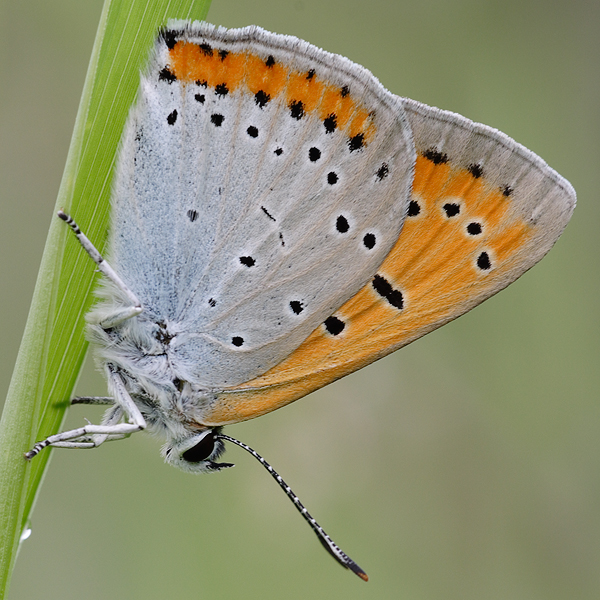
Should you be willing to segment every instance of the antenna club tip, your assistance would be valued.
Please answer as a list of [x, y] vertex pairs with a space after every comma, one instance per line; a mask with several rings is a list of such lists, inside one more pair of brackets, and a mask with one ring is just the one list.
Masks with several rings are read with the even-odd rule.
[[57, 216], [61, 219], [65, 221], [67, 221], [69, 217], [68, 216], [62, 209], [59, 209], [57, 213]]
[[357, 564], [352, 561], [351, 563], [347, 565], [347, 567], [364, 581], [366, 582], [369, 580], [368, 576]]

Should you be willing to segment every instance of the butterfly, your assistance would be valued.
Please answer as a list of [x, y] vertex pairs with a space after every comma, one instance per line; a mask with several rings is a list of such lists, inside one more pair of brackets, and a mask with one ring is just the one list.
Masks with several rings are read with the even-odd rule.
[[228, 30], [203, 23], [172, 20], [160, 31], [124, 131], [115, 176], [106, 262], [68, 214], [59, 212], [104, 275], [98, 302], [88, 316], [88, 335], [112, 396], [105, 398], [78, 398], [72, 402], [109, 404], [102, 423], [60, 433], [38, 443], [25, 456], [30, 459], [46, 446], [88, 448], [146, 429], [166, 437], [162, 453], [167, 463], [193, 473], [219, 470], [232, 465], [217, 462], [226, 440], [244, 447], [263, 463], [305, 516], [323, 544], [339, 562], [366, 580], [366, 573], [334, 544], [269, 464], [248, 446], [222, 433], [222, 427], [269, 413], [386, 355], [459, 316], [514, 281], [548, 252], [570, 220], [576, 201], [574, 189], [544, 161], [502, 133], [458, 115], [391, 94], [365, 68], [290, 36], [277, 35], [256, 27]]

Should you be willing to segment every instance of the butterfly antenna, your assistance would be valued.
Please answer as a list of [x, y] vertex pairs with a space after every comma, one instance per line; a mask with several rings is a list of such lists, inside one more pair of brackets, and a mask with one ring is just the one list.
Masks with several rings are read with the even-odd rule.
[[244, 449], [260, 462], [271, 475], [283, 490], [294, 505], [313, 530], [321, 543], [336, 561], [344, 567], [349, 569], [365, 581], [368, 581], [368, 576], [353, 560], [340, 549], [317, 522], [309, 513], [292, 490], [282, 478], [265, 459], [261, 456], [252, 448], [236, 439], [221, 433], [217, 433], [214, 438], [219, 438], [233, 443]]

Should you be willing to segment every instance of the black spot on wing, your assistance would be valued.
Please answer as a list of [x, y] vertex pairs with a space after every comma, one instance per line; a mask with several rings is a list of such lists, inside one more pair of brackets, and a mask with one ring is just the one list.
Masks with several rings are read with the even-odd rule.
[[299, 100], [293, 100], [289, 105], [290, 113], [293, 118], [299, 120], [305, 115], [304, 104]]
[[484, 270], [488, 270], [492, 267], [491, 262], [488, 252], [482, 252], [478, 257], [476, 263], [479, 269]]
[[448, 218], [454, 217], [460, 213], [460, 205], [455, 203], [447, 203], [443, 205], [443, 209], [446, 214]]
[[165, 81], [170, 84], [176, 81], [178, 79], [177, 78], [174, 73], [172, 73], [168, 67], [164, 67], [159, 73], [159, 81]]
[[255, 266], [256, 262], [254, 258], [250, 256], [240, 256], [239, 259], [240, 263], [247, 267], [251, 267]]
[[402, 292], [394, 289], [390, 283], [383, 277], [377, 274], [373, 279], [372, 284], [375, 291], [381, 296], [387, 300], [390, 305], [399, 310], [403, 310], [404, 301]]
[[184, 34], [182, 30], [177, 30], [164, 28], [160, 31], [159, 35], [164, 41], [168, 49], [172, 50], [180, 37]]
[[468, 168], [468, 170], [474, 178], [479, 178], [483, 176], [483, 169], [481, 165], [479, 164], [470, 164]]
[[325, 118], [323, 122], [325, 128], [325, 132], [329, 134], [334, 132], [337, 127], [337, 117], [336, 115], [332, 113]]
[[389, 172], [389, 167], [387, 163], [383, 163], [376, 173], [377, 178], [381, 181], [383, 179], [388, 176]]
[[198, 45], [201, 52], [207, 56], [212, 56], [213, 54], [213, 50], [211, 46], [207, 43], [203, 43]]
[[363, 243], [366, 248], [370, 250], [371, 249], [376, 245], [376, 238], [375, 234], [371, 233], [367, 233], [363, 238]]
[[334, 316], [331, 316], [325, 320], [324, 323], [325, 328], [328, 333], [335, 336], [339, 335], [345, 328], [345, 323], [340, 319]]
[[359, 150], [363, 148], [365, 144], [365, 135], [361, 132], [349, 138], [348, 145], [351, 153], [352, 152]]
[[178, 114], [177, 110], [173, 110], [167, 117], [167, 123], [170, 125], [174, 125], [177, 119], [178, 115]]
[[424, 157], [432, 162], [437, 165], [439, 164], [443, 164], [448, 162], [448, 158], [447, 154], [440, 152], [434, 146], [423, 153]]
[[226, 84], [227, 83], [221, 83], [215, 86], [215, 93], [217, 96], [224, 97], [229, 93], [229, 90]]
[[264, 206], [261, 206], [261, 210], [265, 213], [270, 220], [275, 221], [276, 221], [275, 217], [272, 216]]
[[299, 314], [304, 310], [304, 306], [302, 302], [300, 301], [295, 300], [290, 302], [289, 304], [294, 314], [298, 315]]
[[309, 150], [309, 160], [312, 162], [316, 162], [321, 156], [321, 152], [319, 148], [315, 147], [311, 147]]
[[349, 223], [345, 216], [341, 215], [337, 217], [336, 222], [336, 230], [340, 233], [346, 233], [350, 230], [348, 229], [350, 228]]
[[421, 208], [417, 201], [411, 200], [409, 204], [407, 216], [412, 217], [419, 215], [421, 211]]
[[262, 90], [259, 90], [255, 95], [255, 102], [260, 108], [264, 108], [271, 98], [269, 94]]
[[478, 235], [482, 233], [482, 228], [481, 224], [476, 222], [473, 222], [468, 224], [466, 229], [467, 229], [468, 234], [473, 236]]

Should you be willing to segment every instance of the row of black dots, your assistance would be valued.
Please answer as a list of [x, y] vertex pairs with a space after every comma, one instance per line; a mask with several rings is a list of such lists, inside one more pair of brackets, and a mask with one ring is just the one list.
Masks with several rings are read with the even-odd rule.
[[[435, 164], [443, 164], [448, 162], [448, 156], [444, 153], [439, 152], [435, 147], [423, 152], [423, 156]], [[443, 204], [442, 208], [447, 218], [450, 219], [459, 215], [461, 211], [461, 207], [460, 203], [451, 202]], [[484, 271], [490, 270], [492, 266], [490, 256], [488, 252], [483, 251], [478, 256], [476, 260], [477, 267]], [[482, 234], [483, 230], [482, 224], [476, 221], [472, 221], [465, 226], [468, 236], [478, 236]], [[483, 177], [483, 169], [481, 165], [477, 163], [471, 163], [467, 169], [475, 179]], [[421, 208], [417, 201], [411, 200], [409, 204], [407, 215], [409, 217], [417, 217], [421, 212]], [[505, 186], [501, 189], [504, 196], [507, 197], [511, 195], [513, 190], [510, 186]]]
[[[437, 148], [433, 147], [422, 153], [422, 156], [436, 165], [448, 163], [449, 159], [447, 154], [440, 151]], [[484, 176], [484, 171], [482, 165], [478, 163], [470, 163], [467, 167], [467, 171], [476, 179], [480, 178]], [[514, 189], [509, 185], [500, 186], [500, 190], [505, 197], [509, 197], [513, 193]]]
[[[183, 32], [172, 30], [163, 30], [160, 34], [168, 47], [171, 51]], [[303, 103], [299, 100], [292, 100], [289, 105], [290, 115], [298, 120], [304, 117], [305, 113], [305, 108]], [[354, 136], [350, 137], [348, 144], [351, 152], [361, 149], [365, 143], [365, 137], [364, 133], [359, 133]], [[324, 125], [326, 133], [333, 133], [337, 127], [337, 115], [333, 113], [324, 118]], [[270, 95], [263, 90], [259, 90], [255, 95], [255, 102], [260, 108], [264, 108], [271, 98]], [[171, 83], [176, 80], [176, 76], [166, 67], [159, 72], [159, 79]], [[207, 43], [199, 44], [199, 48], [206, 56], [213, 56], [213, 48]], [[226, 95], [229, 91], [225, 83], [217, 85], [215, 89], [216, 94], [222, 96]], [[350, 94], [350, 89], [348, 85], [345, 85], [339, 89], [341, 98], [346, 97]], [[276, 63], [273, 56], [269, 55], [265, 61], [265, 65], [271, 69]], [[315, 75], [315, 69], [310, 69], [306, 75], [307, 80], [312, 80]], [[222, 61], [230, 53], [226, 50], [220, 50], [219, 55]]]
[[[289, 105], [290, 115], [294, 118], [299, 120], [305, 116], [305, 107], [301, 100], [292, 100]], [[354, 152], [363, 148], [365, 144], [365, 134], [361, 132], [349, 138], [348, 145], [350, 152]], [[255, 102], [261, 109], [270, 101], [270, 95], [260, 89], [255, 95]], [[337, 117], [334, 113], [324, 119], [326, 133], [332, 133], [337, 128]], [[159, 73], [159, 80], [164, 81], [170, 84], [177, 80], [176, 76], [170, 71], [168, 67], [164, 67]], [[220, 97], [226, 96], [230, 92], [225, 82], [215, 85], [215, 94]], [[221, 126], [224, 119], [223, 115], [215, 114], [211, 116], [211, 121], [216, 126]], [[247, 133], [252, 137], [257, 137], [258, 133], [257, 127], [248, 127]], [[212, 49], [207, 43], [199, 46], [204, 52], [212, 54]], [[206, 98], [204, 94], [195, 94], [195, 98], [199, 103], [203, 104]], [[340, 89], [340, 93], [343, 97], [349, 94], [349, 90], [347, 86]], [[275, 64], [273, 56], [269, 56], [266, 62], [267, 66], [272, 66]], [[224, 50], [219, 53], [223, 61], [228, 52]], [[314, 75], [314, 69], [308, 72], [307, 78], [311, 79]], [[197, 81], [196, 84], [207, 87], [206, 81]], [[174, 124], [176, 116], [170, 116], [169, 124]]]
[[[476, 263], [481, 270], [487, 270], [491, 269], [491, 260], [487, 252], [482, 252], [478, 257]], [[467, 224], [466, 229], [469, 236], [477, 236], [481, 235], [483, 231], [483, 227], [481, 223], [474, 221]], [[449, 219], [454, 217], [460, 213], [460, 205], [452, 203], [444, 205], [443, 209]], [[409, 205], [408, 214], [407, 212], [408, 217], [415, 217], [421, 213], [421, 208], [417, 201], [412, 200]]]

